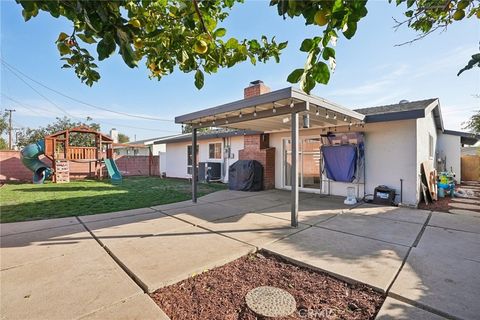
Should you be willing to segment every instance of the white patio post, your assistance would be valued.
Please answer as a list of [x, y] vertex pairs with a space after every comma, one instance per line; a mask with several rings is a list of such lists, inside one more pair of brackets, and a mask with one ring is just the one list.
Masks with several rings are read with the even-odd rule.
[[298, 163], [298, 150], [299, 122], [299, 117], [297, 112], [292, 112], [291, 117], [291, 158], [292, 162], [291, 169], [291, 227], [298, 227], [298, 215], [299, 195], [299, 191], [298, 187], [299, 181], [299, 176], [297, 167]]
[[198, 174], [197, 163], [197, 147], [196, 149], [197, 141], [197, 129], [193, 127], [192, 132], [192, 202], [195, 203], [197, 202], [197, 178]]

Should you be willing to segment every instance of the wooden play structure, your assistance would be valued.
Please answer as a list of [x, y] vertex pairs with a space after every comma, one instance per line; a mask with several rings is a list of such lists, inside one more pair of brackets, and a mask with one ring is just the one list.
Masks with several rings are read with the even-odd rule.
[[[85, 126], [81, 126], [57, 132], [53, 134], [44, 137], [45, 148], [44, 149], [44, 155], [51, 160], [53, 172], [52, 177], [53, 182], [60, 183], [65, 183], [70, 181], [70, 162], [76, 162], [89, 163], [90, 174], [99, 179], [103, 178], [102, 162], [104, 163], [108, 173], [113, 182], [121, 182], [122, 177], [113, 159], [113, 139], [106, 135]], [[88, 146], [79, 146], [75, 140], [79, 135], [83, 136], [81, 141]]]

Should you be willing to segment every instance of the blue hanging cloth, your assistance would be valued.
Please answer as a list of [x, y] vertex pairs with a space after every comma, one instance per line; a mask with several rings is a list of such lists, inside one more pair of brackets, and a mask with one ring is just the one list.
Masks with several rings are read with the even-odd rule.
[[323, 154], [325, 169], [326, 174], [328, 178], [334, 181], [343, 182], [351, 182], [355, 179], [357, 158], [356, 146], [352, 145], [342, 145], [338, 146], [322, 146], [321, 150]]

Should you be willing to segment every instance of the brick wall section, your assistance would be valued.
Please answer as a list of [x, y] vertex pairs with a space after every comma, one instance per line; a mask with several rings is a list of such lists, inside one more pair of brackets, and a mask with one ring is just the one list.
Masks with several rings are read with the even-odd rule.
[[[19, 151], [0, 151], [0, 181], [32, 181], [32, 172], [24, 166], [21, 160]], [[159, 176], [159, 156], [154, 156], [151, 158], [147, 156], [121, 156], [116, 159], [117, 165], [123, 176], [149, 176], [149, 163], [151, 160], [151, 175], [155, 176]], [[70, 161], [70, 179], [84, 179], [90, 175], [90, 167], [89, 163], [81, 162], [74, 162]], [[40, 160], [51, 166], [51, 162], [48, 158], [40, 157]], [[94, 175], [95, 164], [91, 162], [91, 175]], [[106, 172], [104, 174], [106, 177]]]
[[265, 189], [271, 189], [275, 188], [275, 148], [270, 148], [264, 144], [261, 135], [245, 135], [244, 138], [244, 149], [239, 151], [239, 160], [255, 160], [261, 163], [263, 167], [264, 171], [264, 175], [263, 182]]
[[260, 84], [251, 85], [245, 88], [244, 91], [244, 97], [245, 99], [267, 93], [271, 91], [269, 87], [262, 83], [258, 83]]

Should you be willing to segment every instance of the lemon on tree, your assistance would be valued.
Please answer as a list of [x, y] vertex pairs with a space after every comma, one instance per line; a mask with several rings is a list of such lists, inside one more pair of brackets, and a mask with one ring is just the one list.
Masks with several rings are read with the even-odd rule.
[[462, 20], [465, 16], [465, 11], [460, 9], [460, 10], [455, 11], [455, 13], [453, 15], [453, 19], [457, 21], [460, 20]]
[[457, 9], [462, 10], [468, 7], [468, 6], [470, 2], [467, 0], [461, 0], [457, 5]]
[[141, 27], [141, 23], [138, 19], [134, 18], [130, 20], [129, 23], [131, 25], [136, 28], [140, 28]]
[[320, 10], [318, 11], [317, 11], [314, 17], [314, 20], [315, 24], [322, 26], [326, 25], [328, 23], [328, 19], [327, 16], [329, 15], [328, 11], [324, 10]]
[[137, 37], [134, 41], [134, 44], [135, 48], [139, 49], [143, 47], [143, 43], [142, 39], [138, 38]]
[[208, 48], [208, 45], [206, 41], [204, 40], [197, 40], [194, 46], [194, 48], [195, 52], [199, 54], [203, 54], [207, 52]]

